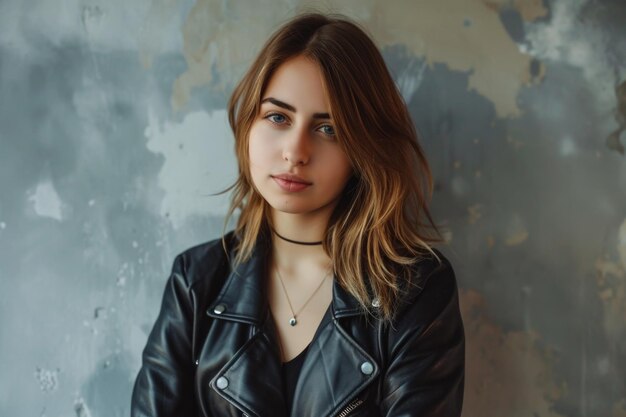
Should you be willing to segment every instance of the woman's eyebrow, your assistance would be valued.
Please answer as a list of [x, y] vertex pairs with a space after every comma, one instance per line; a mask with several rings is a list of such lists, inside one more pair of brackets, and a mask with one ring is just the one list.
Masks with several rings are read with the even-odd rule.
[[[266, 102], [269, 102], [277, 106], [288, 110], [295, 113], [297, 112], [295, 107], [282, 101], [272, 97], [267, 97], [261, 101], [261, 105]], [[331, 119], [329, 113], [314, 113], [312, 117], [315, 119]]]

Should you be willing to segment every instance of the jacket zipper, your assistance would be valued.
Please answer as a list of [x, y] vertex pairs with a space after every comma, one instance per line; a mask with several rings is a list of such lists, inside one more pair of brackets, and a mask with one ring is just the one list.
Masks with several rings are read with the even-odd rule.
[[335, 417], [346, 417], [356, 408], [363, 403], [363, 400], [357, 398], [349, 404]]

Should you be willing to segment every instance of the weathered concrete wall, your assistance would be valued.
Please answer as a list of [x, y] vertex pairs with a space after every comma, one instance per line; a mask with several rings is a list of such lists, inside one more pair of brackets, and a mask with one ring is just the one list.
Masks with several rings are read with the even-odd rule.
[[156, 315], [165, 280], [175, 254], [192, 245], [219, 236], [227, 199], [208, 195], [229, 185], [236, 172], [225, 108], [229, 92], [267, 35], [282, 21], [313, 2], [320, 9], [338, 11], [362, 21], [374, 35], [414, 116], [436, 177], [433, 213], [447, 228], [450, 245], [443, 249], [455, 266], [462, 290], [462, 305], [468, 339], [465, 417], [567, 416], [626, 417], [626, 160], [624, 154], [626, 113], [626, 4], [621, 0], [409, 0], [392, 2], [352, 0], [330, 2], [268, 1], [253, 9], [247, 1], [189, 0], [34, 1], [1, 0], [0, 11], [0, 416], [127, 416], [130, 393], [148, 331]]

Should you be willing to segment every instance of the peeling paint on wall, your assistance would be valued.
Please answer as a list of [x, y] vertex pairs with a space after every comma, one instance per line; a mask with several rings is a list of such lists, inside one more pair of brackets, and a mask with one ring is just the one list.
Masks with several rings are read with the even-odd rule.
[[[429, 66], [443, 62], [453, 70], [471, 73], [469, 87], [488, 97], [494, 104], [499, 117], [518, 116], [520, 112], [516, 100], [520, 88], [529, 80], [536, 78], [531, 73], [532, 57], [520, 51], [519, 47], [510, 38], [499, 19], [498, 11], [481, 2], [460, 2], [456, 0], [412, 0], [395, 3], [393, 8], [381, 1], [371, 2], [371, 7], [364, 22], [372, 32], [380, 46], [403, 44], [415, 55], [424, 57]], [[224, 88], [224, 82], [236, 79], [261, 45], [258, 40], [265, 39], [268, 34], [267, 28], [275, 25], [288, 16], [251, 13], [246, 2], [225, 3], [215, 0], [198, 0], [190, 13], [183, 30], [185, 46], [184, 53], [189, 68], [175, 83], [172, 100], [173, 108], [179, 110], [186, 104], [192, 89], [212, 84], [214, 71], [231, 78], [220, 81], [220, 88]], [[524, 5], [525, 16], [541, 15], [536, 6]], [[350, 12], [354, 5], [337, 3], [333, 8], [339, 12]], [[285, 10], [306, 6], [306, 1], [294, 6], [286, 2]], [[219, 18], [226, 13], [237, 17], [231, 21], [224, 21]], [[272, 9], [282, 10], [281, 3], [275, 3]], [[489, 60], [488, 56], [498, 56], [498, 60]], [[359, 10], [367, 9], [367, 5], [360, 5]], [[246, 27], [245, 33], [240, 30], [242, 25]]]
[[[582, 24], [581, 19], [586, 6], [595, 7], [589, 0], [556, 0], [551, 2], [552, 6], [551, 21], [549, 25], [543, 23], [529, 24], [527, 28], [527, 38], [531, 46], [528, 52], [537, 59], [565, 63], [582, 71], [587, 82], [594, 90], [594, 105], [607, 119], [613, 114], [616, 107], [615, 87], [618, 83], [620, 70], [611, 62], [610, 55], [605, 47], [606, 39], [601, 28], [591, 24]], [[611, 148], [619, 151], [618, 135], [609, 136], [607, 145]]]
[[[517, 103], [517, 95], [525, 80], [531, 78], [528, 74], [532, 58], [521, 51], [505, 30], [499, 18], [498, 11], [488, 7], [485, 3], [478, 1], [461, 2], [454, 0], [422, 0], [420, 1], [405, 1], [392, 7], [382, 2], [377, 2], [374, 14], [377, 18], [370, 23], [375, 36], [383, 45], [398, 43], [404, 44], [414, 53], [419, 56], [424, 56], [429, 65], [436, 63], [444, 63], [453, 71], [470, 72], [469, 81], [469, 88], [475, 90], [493, 102], [498, 116], [503, 117], [517, 116], [521, 113]], [[494, 56], [498, 56], [497, 60], [488, 59]], [[431, 13], [422, 13], [428, 9]]]
[[617, 403], [613, 406], [612, 415], [612, 417], [626, 417], [626, 399], [623, 399]]
[[618, 124], [618, 128], [607, 137], [607, 147], [612, 150], [616, 151], [622, 155], [625, 155], [625, 148], [621, 141], [622, 132], [626, 131], [626, 81], [622, 81], [615, 89], [615, 92], [617, 104], [615, 111], [615, 118]]
[[503, 243], [507, 246], [514, 246], [519, 245], [526, 241], [529, 236], [529, 232], [525, 224], [520, 215], [521, 214], [516, 213], [509, 222], [505, 230], [506, 235]]
[[546, 17], [548, 14], [548, 10], [545, 6], [543, 0], [514, 0], [514, 6], [519, 12], [522, 17], [525, 21], [530, 22], [537, 20], [537, 19]]
[[596, 261], [596, 280], [598, 287], [598, 296], [602, 301], [604, 309], [604, 327], [607, 335], [613, 343], [621, 347], [621, 349], [626, 350], [626, 219], [618, 229], [617, 239], [618, 239], [616, 250], [618, 256], [618, 260], [612, 260], [611, 256], [607, 254], [604, 258], [601, 258]]
[[[208, 86], [214, 84], [215, 91], [223, 91], [240, 78], [273, 26], [282, 18], [288, 18], [288, 11], [293, 10], [288, 1], [274, 1], [270, 7], [251, 8], [249, 2], [240, 0], [225, 2], [218, 0], [197, 0], [188, 16], [182, 29], [184, 43], [183, 52], [187, 65], [187, 70], [177, 78], [173, 86], [172, 107], [175, 111], [181, 110], [188, 100], [193, 89], [202, 86]], [[216, 80], [213, 74], [219, 74], [220, 78]]]
[[617, 250], [621, 264], [623, 269], [626, 270], [626, 218], [621, 224], [618, 230], [617, 239]]
[[74, 400], [74, 407], [75, 417], [92, 417], [90, 410], [82, 397], [80, 397]]
[[58, 383], [60, 370], [59, 368], [51, 370], [52, 369], [45, 369], [37, 367], [35, 371], [35, 377], [39, 384], [41, 391], [46, 392], [55, 391], [58, 387]]
[[468, 223], [470, 224], [474, 224], [480, 220], [483, 215], [482, 212], [483, 208], [483, 204], [475, 204], [473, 205], [468, 207], [467, 210], [469, 216], [468, 219]]
[[496, 417], [524, 417], [528, 416], [561, 417], [565, 416], [553, 410], [554, 403], [562, 396], [566, 388], [564, 383], [557, 383], [552, 368], [556, 357], [549, 349], [541, 347], [541, 337], [533, 332], [505, 331], [488, 316], [484, 297], [474, 290], [461, 291], [461, 309], [464, 320], [466, 339], [466, 390], [463, 414], [467, 416]]
[[236, 177], [237, 165], [234, 153], [234, 140], [227, 121], [226, 111], [216, 111], [211, 114], [200, 112], [187, 114], [180, 124], [165, 123], [162, 127], [154, 115], [150, 117], [150, 124], [144, 133], [149, 140], [147, 144], [148, 149], [163, 156], [165, 160], [159, 174], [159, 185], [165, 191], [160, 210], [162, 215], [167, 218], [176, 229], [189, 217], [211, 214], [220, 215], [226, 212], [229, 203], [228, 195], [210, 196], [225, 189], [233, 183]]
[[37, 185], [35, 189], [29, 192], [29, 201], [32, 202], [35, 213], [40, 216], [52, 218], [59, 221], [63, 220], [62, 209], [63, 204], [51, 181], [45, 181]]
[[179, 23], [177, 18], [180, 14], [180, 0], [158, 0], [151, 2], [149, 9], [146, 14], [139, 36], [139, 59], [145, 69], [148, 70], [152, 68], [153, 62], [156, 56], [169, 50], [180, 51], [183, 42], [179, 42], [169, 41], [170, 45], [164, 45], [168, 42], [165, 36], [169, 33], [179, 33], [179, 28], [174, 26], [175, 30], [166, 30]]

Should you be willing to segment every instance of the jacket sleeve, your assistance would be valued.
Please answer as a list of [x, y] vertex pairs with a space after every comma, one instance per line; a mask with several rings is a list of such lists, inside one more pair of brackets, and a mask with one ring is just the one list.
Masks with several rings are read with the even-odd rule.
[[388, 347], [390, 353], [387, 370], [383, 377], [381, 399], [382, 415], [397, 417], [457, 417], [461, 415], [464, 385], [465, 345], [464, 331], [460, 313], [456, 280], [453, 270], [447, 259], [442, 256], [442, 263], [434, 268], [423, 285], [423, 290], [399, 316], [393, 328], [389, 330]]
[[188, 285], [185, 278], [183, 258], [180, 254], [174, 261], [171, 274], [166, 285], [159, 314], [149, 336], [142, 355], [142, 365], [135, 382], [132, 396], [131, 409], [131, 417], [179, 417], [196, 415], [193, 388], [194, 365], [192, 361], [191, 347], [193, 315], [193, 307]]

